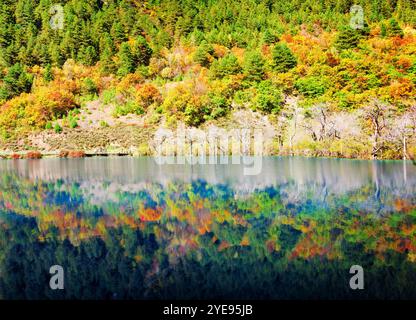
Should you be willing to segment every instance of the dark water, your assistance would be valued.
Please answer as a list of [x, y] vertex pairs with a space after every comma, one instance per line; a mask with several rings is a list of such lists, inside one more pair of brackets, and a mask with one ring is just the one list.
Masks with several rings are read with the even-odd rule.
[[[416, 166], [398, 161], [371, 161], [289, 158], [263, 158], [261, 175], [243, 176], [243, 165], [170, 165], [158, 166], [152, 158], [93, 158], [83, 159], [5, 160], [0, 162], [0, 299], [181, 299], [185, 298], [310, 299], [342, 298], [355, 299], [379, 298], [386, 299], [416, 299]], [[63, 266], [65, 273], [65, 290], [51, 290], [49, 268], [54, 265]], [[364, 290], [352, 290], [349, 285], [351, 265], [361, 265], [364, 271]]]

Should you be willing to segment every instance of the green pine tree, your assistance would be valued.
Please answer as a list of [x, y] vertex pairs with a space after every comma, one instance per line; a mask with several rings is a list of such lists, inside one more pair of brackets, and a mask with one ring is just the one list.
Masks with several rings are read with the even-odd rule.
[[113, 60], [113, 54], [110, 48], [105, 48], [103, 52], [101, 53], [100, 58], [100, 70], [105, 74], [110, 74], [115, 72], [115, 64]]
[[398, 22], [393, 18], [389, 20], [388, 31], [388, 35], [390, 36], [394, 36], [403, 37], [404, 35], [404, 33]]
[[29, 92], [31, 89], [33, 81], [33, 76], [26, 72], [25, 68], [21, 64], [17, 63], [10, 67], [6, 75], [3, 79], [3, 83], [0, 87], [0, 100], [6, 100], [18, 95], [23, 92]]
[[357, 47], [358, 44], [361, 38], [361, 33], [358, 29], [354, 29], [348, 26], [341, 29], [339, 33], [335, 42], [335, 46], [340, 50], [350, 49], [353, 48]]
[[272, 33], [269, 29], [266, 29], [264, 33], [263, 34], [263, 42], [267, 44], [271, 44], [275, 43], [279, 41], [278, 37]]
[[388, 33], [386, 25], [383, 23], [381, 23], [380, 30], [380, 36], [384, 38], [387, 37]]
[[47, 64], [45, 68], [44, 74], [43, 76], [45, 80], [45, 81], [49, 82], [53, 80], [54, 78], [54, 76], [52, 71], [51, 64]]
[[243, 68], [244, 72], [245, 75], [248, 80], [255, 81], [260, 81], [262, 80], [264, 76], [264, 72], [265, 62], [262, 56], [259, 52], [255, 51], [254, 52], [250, 52], [245, 55]]
[[117, 43], [117, 45], [127, 40], [126, 34], [122, 25], [120, 22], [114, 22], [111, 28], [111, 35], [116, 45]]
[[203, 40], [198, 48], [195, 52], [194, 57], [194, 61], [204, 67], [209, 67], [210, 64], [212, 60], [212, 55], [214, 52], [212, 45], [208, 44], [208, 42], [204, 40]]
[[291, 69], [297, 66], [297, 60], [296, 58], [290, 49], [286, 44], [282, 43], [278, 43], [273, 47], [272, 52], [272, 66], [275, 71], [282, 73], [287, 72]]
[[222, 78], [226, 76], [233, 75], [240, 73], [242, 69], [235, 55], [231, 53], [218, 60], [214, 61], [211, 67], [211, 71], [214, 77], [218, 78]]
[[135, 64], [134, 59], [130, 45], [126, 42], [124, 42], [123, 44], [122, 42], [118, 55], [119, 61], [117, 74], [122, 77], [130, 73], [134, 72], [136, 68]]
[[97, 56], [95, 48], [93, 46], [89, 46], [87, 47], [81, 47], [81, 48], [78, 53], [78, 61], [83, 64], [89, 66], [90, 66], [94, 65], [97, 59]]
[[153, 52], [149, 45], [144, 37], [140, 36], [139, 36], [134, 43], [132, 50], [134, 61], [136, 65], [142, 65], [146, 66], [149, 65], [150, 59]]

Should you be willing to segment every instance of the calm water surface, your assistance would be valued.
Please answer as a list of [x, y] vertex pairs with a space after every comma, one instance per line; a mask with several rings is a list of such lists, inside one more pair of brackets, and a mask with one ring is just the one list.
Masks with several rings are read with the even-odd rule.
[[[210, 298], [277, 299], [334, 298], [365, 299], [369, 298], [402, 299], [416, 298], [416, 167], [410, 162], [267, 157], [263, 159], [262, 173], [256, 176], [243, 176], [243, 165], [158, 165], [153, 158], [109, 158], [18, 160], [0, 160], [0, 299], [159, 299]], [[65, 269], [65, 290], [55, 291], [49, 289], [49, 267], [60, 264]], [[365, 272], [365, 290], [351, 290], [349, 269], [352, 265], [361, 265]]]

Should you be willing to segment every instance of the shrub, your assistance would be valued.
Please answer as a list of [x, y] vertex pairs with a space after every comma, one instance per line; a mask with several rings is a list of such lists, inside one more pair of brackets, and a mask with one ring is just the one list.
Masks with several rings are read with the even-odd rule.
[[210, 95], [209, 96], [209, 103], [207, 107], [206, 112], [207, 114], [203, 117], [206, 119], [216, 119], [226, 115], [228, 111], [229, 107], [229, 103], [225, 97], [221, 95], [212, 94]]
[[103, 104], [107, 105], [114, 102], [116, 95], [116, 90], [117, 89], [113, 88], [111, 89], [110, 89], [103, 91], [102, 96], [102, 100]]
[[185, 123], [188, 125], [193, 126], [197, 126], [204, 122], [205, 118], [205, 113], [203, 109], [200, 105], [188, 103], [185, 108], [184, 114], [185, 116]]
[[323, 95], [327, 89], [327, 85], [324, 81], [323, 79], [316, 77], [312, 76], [310, 77], [302, 78], [297, 80], [295, 84], [295, 88], [301, 93], [305, 96], [313, 98], [316, 97]]
[[276, 87], [268, 80], [260, 82], [257, 86], [257, 93], [254, 101], [253, 108], [254, 110], [258, 110], [265, 113], [278, 113], [282, 100], [282, 93], [280, 89]]
[[102, 120], [100, 120], [99, 125], [104, 128], [105, 127], [109, 127], [109, 125], [106, 121]]
[[58, 155], [59, 158], [67, 158], [69, 153], [69, 151], [65, 150], [61, 150]]
[[[116, 117], [123, 116], [130, 114], [134, 114], [139, 115], [144, 114], [144, 110], [139, 104], [134, 101], [129, 101], [125, 103], [120, 105], [116, 105], [113, 115], [114, 116]], [[108, 126], [108, 124], [100, 123], [101, 126]]]
[[58, 124], [60, 123], [56, 123], [54, 127], [54, 131], [57, 133], [61, 133], [62, 131], [62, 127]]
[[90, 78], [85, 78], [83, 81], [83, 83], [81, 89], [83, 94], [96, 94], [98, 93], [98, 89], [96, 85], [92, 79]]
[[67, 157], [70, 158], [82, 158], [86, 156], [85, 152], [81, 150], [77, 150], [73, 151], [68, 151]]
[[146, 40], [143, 36], [139, 36], [135, 41], [132, 47], [132, 52], [134, 60], [134, 63], [138, 66], [148, 66], [150, 61], [151, 56], [153, 52]]
[[125, 42], [121, 44], [120, 49], [118, 55], [118, 59], [119, 59], [117, 75], [121, 77], [123, 77], [130, 73], [133, 73], [136, 67], [134, 60], [134, 57], [130, 46], [129, 43]]
[[41, 159], [42, 157], [42, 153], [38, 151], [28, 151], [30, 152], [26, 153], [26, 159]]
[[274, 34], [268, 29], [266, 29], [266, 30], [263, 34], [263, 42], [267, 44], [272, 44], [278, 41], [279, 41], [278, 37]]
[[403, 37], [404, 35], [403, 31], [400, 26], [398, 22], [393, 18], [389, 20], [388, 31], [388, 35], [390, 36], [394, 36]]
[[17, 63], [11, 67], [10, 67], [0, 86], [0, 101], [9, 99], [18, 95], [23, 92], [29, 92], [31, 89], [33, 81], [33, 76], [26, 72], [25, 68], [21, 64]]
[[15, 160], [20, 159], [23, 157], [19, 154], [15, 153], [13, 153], [10, 157], [10, 158]]
[[70, 118], [69, 123], [69, 127], [72, 129], [76, 128], [77, 127], [78, 127], [77, 119], [75, 118]]
[[48, 121], [45, 126], [45, 129], [50, 130], [54, 127], [53, 126], [51, 122], [49, 121]]
[[136, 101], [142, 108], [146, 110], [149, 106], [155, 103], [157, 104], [161, 103], [162, 99], [162, 97], [159, 91], [154, 85], [150, 84], [142, 84], [144, 85], [139, 85], [136, 94]]
[[44, 75], [43, 76], [46, 82], [49, 82], [53, 80], [54, 78], [53, 72], [52, 71], [51, 64], [47, 64], [44, 71]]

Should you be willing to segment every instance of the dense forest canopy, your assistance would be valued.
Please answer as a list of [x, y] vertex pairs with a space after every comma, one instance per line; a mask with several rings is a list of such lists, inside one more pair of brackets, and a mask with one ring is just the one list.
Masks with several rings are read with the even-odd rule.
[[[0, 37], [2, 66], [10, 66], [17, 62], [28, 66], [52, 64], [61, 65], [70, 58], [87, 65], [94, 64], [106, 55], [113, 53], [121, 43], [129, 39], [145, 35], [154, 48], [170, 47], [182, 40], [198, 45], [204, 40], [229, 47], [257, 47], [260, 43], [259, 39], [273, 35], [277, 36], [287, 31], [294, 33], [298, 32], [302, 23], [311, 26], [317, 24], [327, 30], [337, 30], [348, 24], [350, 7], [356, 3], [364, 8], [366, 22], [372, 23], [395, 17], [401, 22], [416, 25], [416, 3], [411, 0], [374, 0], [370, 1], [328, 0], [255, 1], [251, 0], [237, 1], [230, 0], [222, 1], [143, 1], [123, 0], [119, 1], [77, 0], [59, 2], [48, 0], [1, 0]], [[64, 26], [63, 30], [54, 30], [50, 23], [51, 17], [50, 9], [55, 3], [63, 4]]]

